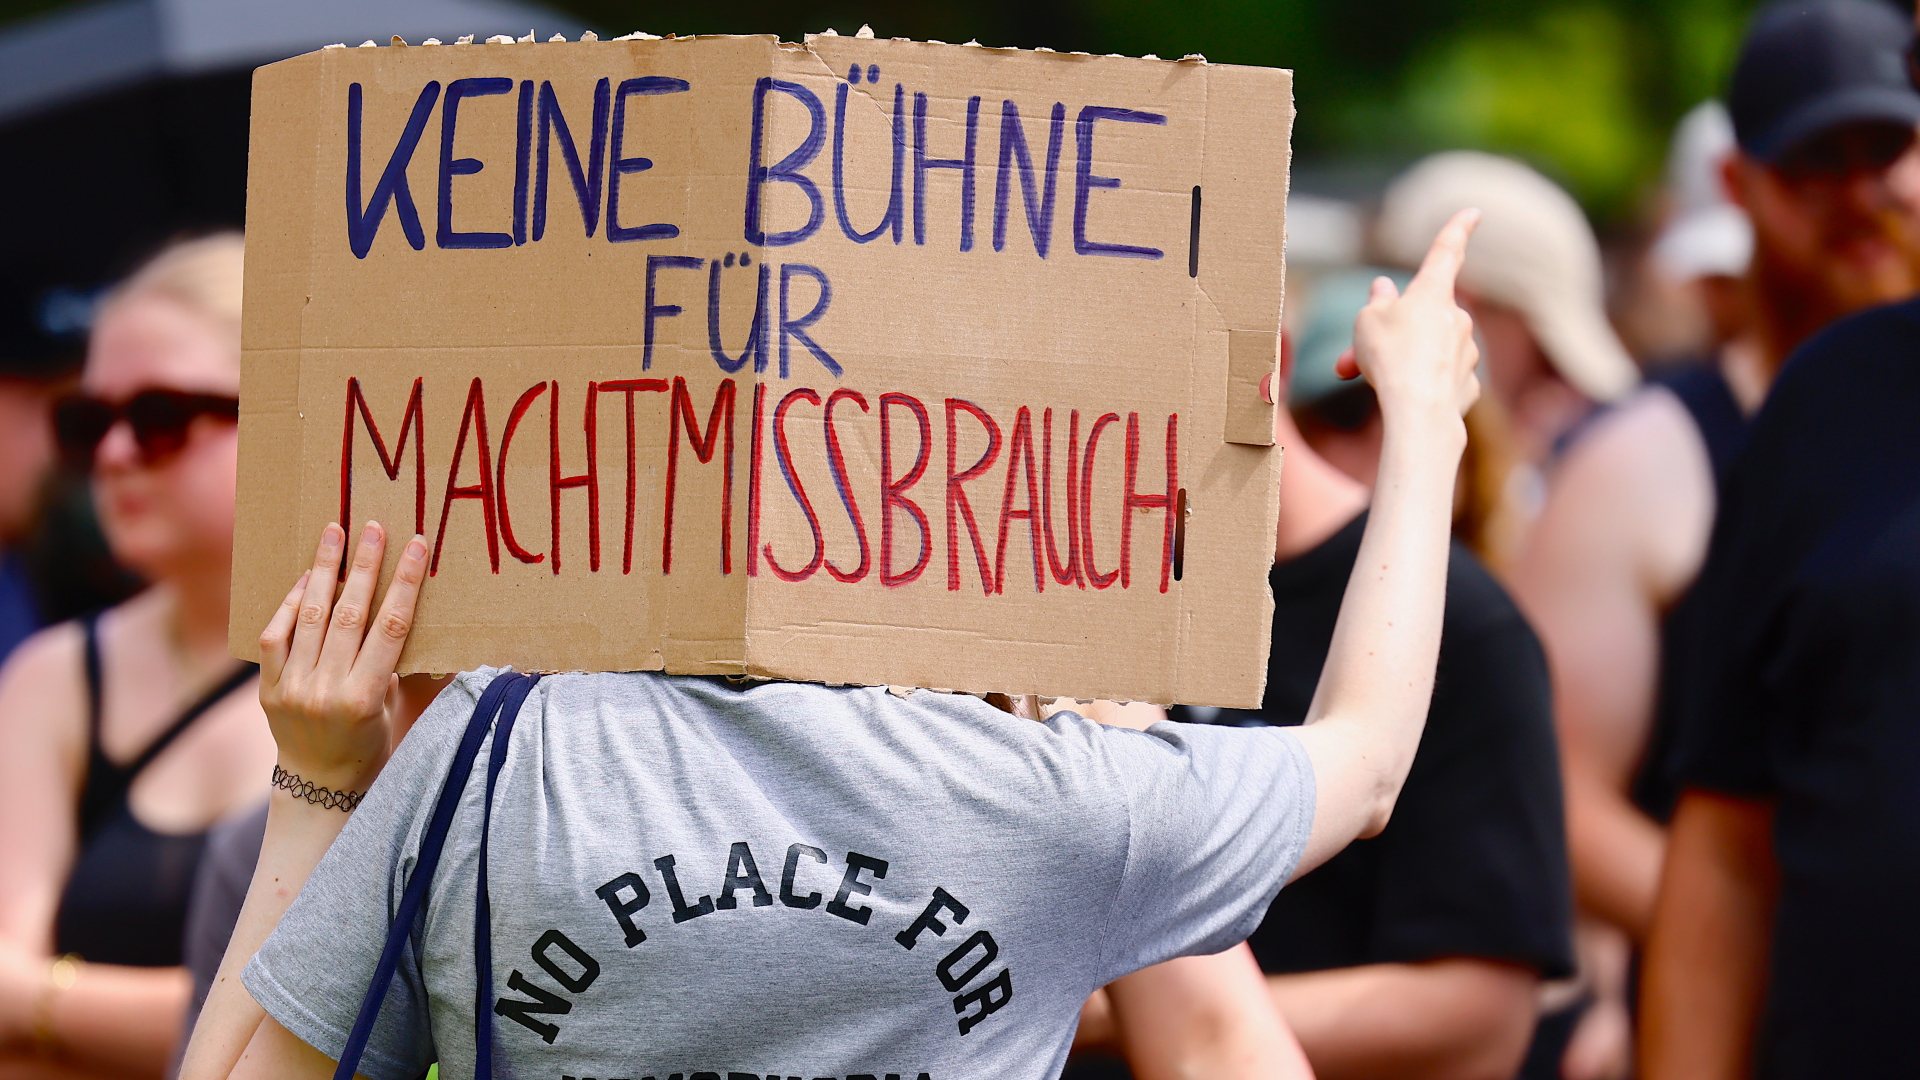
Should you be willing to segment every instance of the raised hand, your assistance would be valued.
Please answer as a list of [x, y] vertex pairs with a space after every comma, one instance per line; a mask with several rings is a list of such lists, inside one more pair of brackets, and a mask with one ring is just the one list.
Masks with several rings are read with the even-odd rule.
[[1344, 375], [1364, 374], [1377, 392], [1383, 423], [1380, 461], [1366, 527], [1306, 724], [1295, 733], [1314, 762], [1317, 800], [1311, 837], [1296, 874], [1303, 873], [1358, 837], [1375, 835], [1384, 828], [1416, 754], [1431, 697], [1444, 613], [1454, 481], [1467, 438], [1462, 416], [1479, 394], [1471, 319], [1454, 303], [1454, 282], [1478, 211], [1457, 213], [1441, 231], [1416, 276], [1401, 295], [1384, 277], [1374, 284], [1372, 298], [1356, 319], [1354, 349], [1339, 362]]
[[427, 564], [424, 540], [416, 535], [403, 551], [378, 613], [372, 607], [387, 538], [381, 526], [370, 522], [363, 531], [343, 586], [334, 595], [347, 538], [339, 525], [330, 523], [323, 531], [312, 567], [294, 586], [260, 638], [261, 701], [278, 744], [280, 767], [311, 783], [337, 791], [364, 791], [381, 769], [402, 732], [388, 707], [390, 691], [396, 690], [394, 670], [410, 630]]
[[1458, 418], [1475, 402], [1481, 389], [1474, 369], [1479, 361], [1470, 318], [1455, 302], [1454, 283], [1463, 262], [1467, 241], [1479, 219], [1479, 210], [1469, 209], [1456, 213], [1437, 236], [1420, 269], [1403, 294], [1398, 293], [1392, 281], [1382, 276], [1373, 283], [1370, 300], [1356, 318], [1354, 344], [1338, 361], [1337, 370], [1344, 379], [1364, 374], [1374, 389], [1389, 427], [1401, 416], [1404, 422], [1437, 415]]

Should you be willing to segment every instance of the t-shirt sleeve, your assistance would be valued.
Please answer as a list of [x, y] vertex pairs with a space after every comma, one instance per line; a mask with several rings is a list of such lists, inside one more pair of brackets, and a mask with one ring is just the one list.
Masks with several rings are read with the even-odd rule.
[[1774, 785], [1764, 734], [1772, 724], [1775, 702], [1766, 674], [1771, 644], [1777, 634], [1788, 577], [1804, 542], [1805, 521], [1781, 521], [1781, 493], [1774, 491], [1783, 464], [1773, 430], [1762, 426], [1724, 483], [1708, 553], [1688, 601], [1692, 609], [1675, 646], [1675, 664], [1662, 675], [1672, 680], [1672, 767], [1678, 784], [1744, 797], [1768, 796]]
[[1766, 735], [1776, 721], [1776, 699], [1766, 681], [1767, 653], [1764, 642], [1712, 640], [1716, 628], [1732, 625], [1728, 620], [1739, 616], [1724, 603], [1703, 608], [1702, 617], [1692, 623], [1686, 645], [1694, 668], [1675, 676], [1683, 680], [1675, 695], [1677, 702], [1671, 769], [1677, 784], [1744, 798], [1762, 798], [1772, 794], [1776, 785], [1768, 755]]
[[1426, 731], [1389, 826], [1374, 840], [1377, 873], [1368, 963], [1419, 962], [1450, 955], [1497, 959], [1531, 968], [1549, 979], [1572, 974], [1571, 890], [1546, 660], [1534, 635], [1516, 613], [1455, 636], [1444, 648]]
[[[437, 697], [408, 734], [271, 935], [243, 972], [243, 983], [260, 1006], [294, 1035], [338, 1061], [372, 979], [394, 914], [413, 867], [420, 840], [477, 697], [491, 679], [490, 673], [461, 675]], [[373, 1080], [416, 1080], [437, 1057], [416, 945], [405, 949], [358, 1071]]]
[[1167, 722], [1143, 732], [1111, 728], [1105, 741], [1127, 809], [1128, 851], [1103, 935], [1103, 983], [1170, 958], [1221, 952], [1247, 938], [1303, 855], [1313, 822], [1315, 783], [1311, 762], [1292, 732], [1277, 728], [1239, 729]]

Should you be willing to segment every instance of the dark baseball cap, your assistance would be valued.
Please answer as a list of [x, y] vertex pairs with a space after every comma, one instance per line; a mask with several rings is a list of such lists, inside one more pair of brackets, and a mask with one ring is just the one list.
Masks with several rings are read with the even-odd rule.
[[1876, 0], [1786, 0], [1761, 9], [1750, 25], [1729, 88], [1727, 103], [1740, 149], [1753, 157], [1772, 162], [1813, 136], [1846, 124], [1875, 121], [1913, 126], [1920, 123], [1920, 96], [1908, 75], [1907, 54], [1915, 34], [1912, 21], [1890, 5]]

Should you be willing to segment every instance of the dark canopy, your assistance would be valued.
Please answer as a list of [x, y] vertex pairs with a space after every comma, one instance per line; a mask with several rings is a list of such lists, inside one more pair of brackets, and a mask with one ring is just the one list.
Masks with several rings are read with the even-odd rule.
[[253, 67], [335, 42], [388, 41], [395, 33], [413, 41], [499, 34], [578, 37], [578, 22], [532, 5], [492, 0], [109, 0], [0, 28], [0, 204], [5, 206], [0, 264], [0, 375], [52, 375], [78, 361], [95, 294], [171, 237], [244, 223], [250, 73]]

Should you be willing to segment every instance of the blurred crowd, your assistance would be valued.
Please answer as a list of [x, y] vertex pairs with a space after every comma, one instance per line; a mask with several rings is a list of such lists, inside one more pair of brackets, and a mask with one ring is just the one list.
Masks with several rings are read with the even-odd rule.
[[[1175, 722], [1296, 725], [1306, 716], [1358, 548], [1383, 435], [1373, 391], [1336, 373], [1358, 312], [1384, 280], [1402, 287], [1441, 224], [1463, 206], [1483, 211], [1458, 284], [1478, 334], [1486, 392], [1469, 416], [1437, 686], [1420, 751], [1391, 824], [1284, 890], [1245, 947], [1128, 975], [1087, 1002], [1069, 1075], [1679, 1079], [1910, 1075], [1920, 942], [1908, 914], [1920, 870], [1920, 391], [1920, 278], [1920, 107], [1909, 17], [1875, 0], [1805, 0], [1758, 10], [1721, 99], [1700, 104], [1674, 129], [1664, 190], [1643, 238], [1603, 248], [1574, 198], [1525, 163], [1478, 152], [1446, 151], [1413, 164], [1366, 203], [1294, 197], [1282, 363], [1284, 474], [1271, 583], [1276, 604], [1266, 698], [1258, 711], [1173, 707]], [[227, 633], [238, 413], [242, 237], [227, 232], [174, 242], [90, 304], [84, 356], [0, 356], [0, 1013], [0, 1079], [163, 1076], [225, 949], [259, 846], [273, 745], [254, 692], [254, 667], [228, 658]], [[1100, 706], [1113, 724], [1157, 722], [1153, 706]]]

